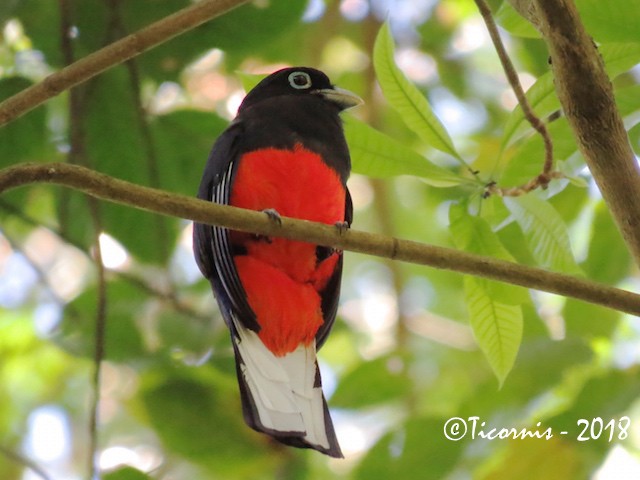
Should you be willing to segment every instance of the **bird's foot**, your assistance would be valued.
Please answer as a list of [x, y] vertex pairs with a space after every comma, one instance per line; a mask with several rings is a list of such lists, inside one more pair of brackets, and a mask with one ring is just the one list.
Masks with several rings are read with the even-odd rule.
[[277, 210], [270, 208], [269, 209], [265, 209], [261, 211], [266, 214], [269, 218], [270, 220], [279, 224], [280, 225], [282, 224], [282, 220], [281, 216]]
[[350, 227], [349, 223], [345, 221], [341, 221], [343, 222], [337, 222], [334, 224], [335, 226], [338, 230], [340, 235], [344, 234]]

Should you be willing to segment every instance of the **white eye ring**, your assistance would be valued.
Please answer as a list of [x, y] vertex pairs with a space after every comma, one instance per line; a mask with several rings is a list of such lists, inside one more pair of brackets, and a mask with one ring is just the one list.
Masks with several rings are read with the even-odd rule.
[[292, 73], [288, 76], [288, 80], [291, 87], [295, 89], [307, 89], [312, 86], [312, 82], [310, 77], [308, 73], [300, 71], [297, 71]]

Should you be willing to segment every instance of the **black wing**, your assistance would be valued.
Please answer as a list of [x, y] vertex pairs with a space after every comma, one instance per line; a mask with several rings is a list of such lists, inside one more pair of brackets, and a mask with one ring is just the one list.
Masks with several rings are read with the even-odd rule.
[[[234, 263], [228, 229], [194, 222], [193, 245], [197, 263], [204, 276], [209, 279], [226, 323], [233, 333], [237, 334], [230, 315], [234, 315], [245, 327], [255, 331], [260, 329], [253, 311], [248, 303], [246, 294], [240, 280]], [[242, 124], [234, 121], [216, 141], [209, 156], [198, 192], [198, 198], [220, 204], [229, 204], [230, 190], [236, 168], [237, 160], [241, 154], [238, 145], [238, 139], [242, 131]]]
[[[341, 251], [339, 259], [333, 274], [325, 288], [321, 293], [321, 307], [323, 314], [323, 323], [316, 334], [316, 348], [319, 349], [325, 341], [332, 327], [336, 317], [339, 302], [341, 282], [343, 262], [343, 255]], [[353, 207], [350, 193], [347, 188], [346, 192], [345, 213], [345, 217], [344, 221], [350, 226], [353, 218]]]

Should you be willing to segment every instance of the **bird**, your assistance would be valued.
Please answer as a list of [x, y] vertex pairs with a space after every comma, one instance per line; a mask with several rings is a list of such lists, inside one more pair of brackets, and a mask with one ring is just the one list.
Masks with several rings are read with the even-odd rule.
[[[311, 243], [239, 232], [195, 222], [193, 230], [193, 245], [196, 262], [204, 277], [209, 280], [223, 318], [230, 331], [243, 415], [248, 426], [286, 445], [316, 450], [331, 457], [343, 457], [323, 391], [316, 353], [326, 340], [335, 320], [338, 306], [343, 262], [342, 251]], [[234, 119], [213, 144], [196, 197], [212, 202], [265, 212], [274, 222], [285, 216], [349, 228], [353, 215], [352, 201], [347, 185], [351, 162], [340, 113], [363, 102], [356, 94], [333, 85], [325, 73], [311, 67], [292, 67], [279, 70], [265, 77], [245, 96]]]

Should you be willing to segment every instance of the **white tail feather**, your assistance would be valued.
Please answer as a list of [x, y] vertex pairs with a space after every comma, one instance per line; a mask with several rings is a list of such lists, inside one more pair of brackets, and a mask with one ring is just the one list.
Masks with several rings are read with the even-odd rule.
[[321, 446], [326, 449], [330, 447], [326, 432], [323, 395], [321, 387], [314, 387], [317, 372], [315, 340], [307, 346], [301, 345], [295, 350], [281, 357], [277, 357], [266, 348], [256, 333], [234, 322], [240, 338], [235, 339], [243, 363], [241, 370], [258, 412], [259, 419], [263, 426], [269, 429], [282, 432], [294, 432], [302, 434], [308, 443]]

